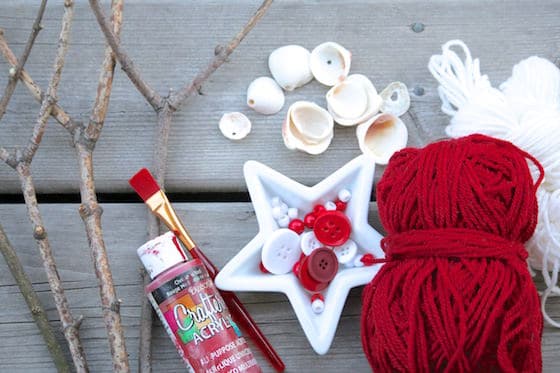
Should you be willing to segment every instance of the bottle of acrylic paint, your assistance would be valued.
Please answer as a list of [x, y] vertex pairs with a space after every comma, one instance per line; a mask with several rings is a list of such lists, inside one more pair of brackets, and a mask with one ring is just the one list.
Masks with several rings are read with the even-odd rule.
[[187, 260], [178, 240], [171, 231], [146, 243], [137, 250], [138, 255], [153, 281], [146, 288], [146, 293], [157, 314], [188, 368], [189, 372], [204, 373], [212, 373], [216, 372], [235, 373], [248, 372], [253, 373], [262, 372], [240, 331], [232, 319], [229, 311], [200, 259]]

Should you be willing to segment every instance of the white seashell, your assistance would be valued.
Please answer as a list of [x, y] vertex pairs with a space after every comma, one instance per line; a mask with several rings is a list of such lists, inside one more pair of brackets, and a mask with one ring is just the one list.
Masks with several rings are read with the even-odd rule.
[[349, 76], [343, 81], [338, 83], [327, 92], [326, 97], [328, 110], [338, 124], [345, 126], [350, 126], [365, 122], [374, 116], [379, 110], [382, 100], [371, 81], [366, 76], [359, 74], [354, 74]]
[[319, 154], [325, 151], [329, 146], [333, 136], [334, 121], [328, 111], [311, 102], [303, 101], [297, 101], [288, 108], [287, 115], [282, 127], [282, 134], [284, 141], [286, 147], [293, 150], [296, 149], [312, 154]]
[[[404, 83], [396, 81], [389, 84], [380, 94], [382, 102], [380, 109], [383, 113], [389, 113], [399, 117], [405, 113], [409, 109], [410, 105], [410, 97], [407, 86]], [[396, 96], [394, 100], [392, 97]]]
[[406, 126], [401, 119], [392, 114], [384, 113], [376, 116], [367, 122], [360, 124], [357, 128], [356, 133], [361, 151], [372, 156], [377, 164], [386, 165], [393, 154], [405, 147], [408, 139], [408, 134]]
[[282, 108], [285, 101], [284, 93], [278, 84], [270, 77], [259, 77], [250, 84], [247, 90], [247, 105], [257, 112], [268, 115], [278, 113]]
[[242, 139], [248, 135], [251, 131], [251, 123], [249, 119], [243, 114], [239, 112], [230, 112], [223, 115], [219, 122], [219, 128], [223, 135], [227, 138], [231, 140], [238, 140]]
[[313, 76], [310, 69], [310, 52], [302, 46], [296, 45], [287, 45], [274, 50], [270, 55], [268, 61], [268, 66], [273, 77], [280, 86], [287, 91], [291, 91], [306, 84], [312, 80]]
[[346, 49], [340, 45], [334, 42], [326, 42], [318, 46], [311, 52], [310, 65], [312, 73], [316, 80], [325, 85], [332, 86], [345, 79], [349, 73], [351, 61], [351, 53]]

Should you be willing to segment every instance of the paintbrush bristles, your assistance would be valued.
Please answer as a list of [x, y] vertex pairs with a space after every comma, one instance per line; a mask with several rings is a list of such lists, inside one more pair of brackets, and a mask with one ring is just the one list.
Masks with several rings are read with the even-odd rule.
[[160, 190], [160, 188], [155, 179], [147, 168], [141, 168], [129, 181], [129, 183], [141, 198], [146, 201], [152, 196]]

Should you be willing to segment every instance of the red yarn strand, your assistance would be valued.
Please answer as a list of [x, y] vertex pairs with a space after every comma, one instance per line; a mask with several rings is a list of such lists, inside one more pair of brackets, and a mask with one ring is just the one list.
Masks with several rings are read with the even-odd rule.
[[[376, 372], [538, 372], [542, 370], [541, 353], [542, 319], [537, 292], [526, 266], [527, 253], [522, 244], [532, 236], [537, 220], [536, 189], [543, 179], [544, 171], [536, 159], [507, 142], [480, 135], [474, 135], [464, 138], [434, 143], [422, 149], [407, 148], [394, 155], [377, 187], [377, 198], [380, 218], [388, 234], [381, 242], [386, 257], [375, 262], [386, 262], [363, 293], [362, 328], [362, 344], [371, 367]], [[533, 182], [527, 161], [531, 161], [539, 172], [537, 180]]]

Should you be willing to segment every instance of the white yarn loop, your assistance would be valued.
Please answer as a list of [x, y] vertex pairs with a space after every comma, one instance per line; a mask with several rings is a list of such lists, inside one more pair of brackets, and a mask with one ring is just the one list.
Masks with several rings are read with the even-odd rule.
[[[452, 40], [442, 45], [442, 55], [433, 55], [430, 59], [428, 67], [433, 76], [437, 79], [440, 84], [438, 88], [439, 95], [442, 101], [442, 111], [447, 114], [452, 116], [456, 114], [457, 110], [464, 106], [474, 94], [478, 93], [482, 90], [492, 88], [487, 76], [480, 73], [479, 63], [478, 59], [473, 60], [469, 50], [465, 43], [460, 40]], [[460, 58], [451, 48], [456, 47], [462, 50], [465, 56], [464, 63]]]
[[[431, 57], [427, 68], [439, 83], [438, 92], [442, 101], [442, 111], [452, 117], [445, 131], [451, 137], [458, 137], [476, 133], [481, 133], [509, 141], [536, 157], [545, 169], [544, 181], [537, 191], [539, 206], [539, 217], [535, 233], [527, 245], [530, 266], [542, 272], [546, 288], [542, 293], [541, 304], [544, 319], [554, 327], [560, 328], [560, 321], [553, 320], [546, 311], [546, 304], [549, 297], [560, 296], [560, 289], [558, 282], [560, 267], [560, 70], [548, 60], [534, 56], [527, 58], [514, 66], [512, 76], [497, 89], [492, 86], [487, 76], [481, 74], [479, 59], [473, 59], [467, 46], [461, 40], [452, 40], [442, 45], [442, 54]], [[452, 48], [460, 49], [464, 57], [463, 61]], [[536, 177], [538, 171], [533, 167], [532, 171]]]

